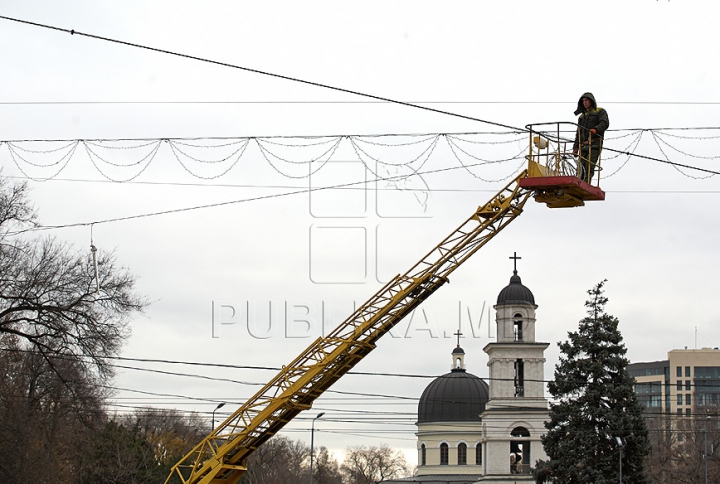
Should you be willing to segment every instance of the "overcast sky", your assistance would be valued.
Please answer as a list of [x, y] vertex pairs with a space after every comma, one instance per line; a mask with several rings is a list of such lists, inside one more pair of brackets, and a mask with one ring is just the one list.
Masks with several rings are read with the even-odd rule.
[[[328, 332], [391, 277], [408, 269], [522, 169], [526, 136], [491, 124], [387, 103], [227, 67], [0, 19], [3, 67], [0, 79], [0, 141], [41, 140], [0, 145], [3, 176], [31, 177], [32, 195], [44, 226], [80, 225], [44, 232], [88, 252], [91, 240], [102, 251], [116, 250], [118, 259], [138, 276], [138, 290], [154, 303], [136, 319], [122, 357], [276, 368], [288, 363], [323, 331]], [[0, 15], [152, 47], [407, 102], [519, 128], [536, 122], [571, 121], [579, 95], [590, 90], [611, 119], [605, 147], [720, 171], [720, 103], [716, 1], [392, 2], [5, 1], [0, 4]], [[468, 371], [487, 377], [488, 310], [512, 274], [511, 254], [519, 253], [518, 272], [538, 302], [536, 340], [549, 342], [545, 376], [550, 379], [558, 355], [556, 343], [577, 328], [588, 288], [607, 278], [608, 311], [618, 317], [631, 361], [662, 360], [670, 349], [720, 346], [720, 318], [717, 311], [720, 179], [707, 173], [605, 152], [602, 183], [608, 200], [573, 209], [551, 210], [530, 200], [521, 216], [462, 267], [440, 291], [355, 368], [359, 372], [433, 376], [448, 372], [454, 332], [461, 326]], [[418, 398], [430, 378], [350, 374], [337, 383], [330, 392], [286, 428], [283, 435], [309, 440], [310, 417], [325, 411], [314, 442], [340, 452], [349, 445], [388, 445], [405, 450], [415, 465], [414, 417]], [[223, 382], [119, 367], [112, 409], [123, 413], [148, 404], [210, 413], [218, 402], [229, 402], [217, 415], [225, 417], [274, 375], [271, 371], [121, 361], [118, 365], [232, 380]], [[219, 206], [111, 222], [103, 221], [215, 204]], [[403, 176], [414, 172], [426, 174], [391, 182], [363, 183], [376, 177]], [[76, 144], [42, 140], [149, 140]], [[306, 192], [310, 188], [352, 183], [352, 189]], [[467, 133], [450, 139], [438, 133]]]

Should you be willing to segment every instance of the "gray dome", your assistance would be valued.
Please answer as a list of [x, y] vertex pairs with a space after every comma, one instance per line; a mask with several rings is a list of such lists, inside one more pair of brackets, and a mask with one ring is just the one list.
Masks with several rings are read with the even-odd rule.
[[521, 279], [515, 270], [513, 276], [511, 277], [509, 285], [502, 289], [498, 296], [497, 303], [498, 305], [509, 304], [528, 304], [535, 305], [534, 297], [531, 291], [521, 283]]
[[448, 421], [480, 421], [479, 416], [484, 410], [489, 398], [489, 388], [487, 383], [475, 375], [468, 373], [463, 369], [454, 368], [450, 373], [438, 377], [426, 387], [420, 399], [418, 407], [418, 423]]

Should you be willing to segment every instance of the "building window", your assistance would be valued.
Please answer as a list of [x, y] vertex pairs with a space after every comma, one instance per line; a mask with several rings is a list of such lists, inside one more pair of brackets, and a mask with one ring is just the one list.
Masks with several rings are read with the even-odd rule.
[[661, 375], [665, 375], [669, 376], [669, 368], [665, 367], [644, 368], [640, 369], [634, 369], [631, 364], [628, 368], [629, 375], [635, 377]]
[[691, 406], [691, 393], [690, 395], [689, 393], [685, 395], [685, 404], [689, 406], [690, 404]]
[[677, 414], [678, 416], [682, 416], [683, 412], [684, 411], [680, 408], [677, 409]]
[[529, 431], [524, 427], [517, 427], [511, 431], [511, 439], [517, 439], [522, 438], [522, 440], [511, 440], [510, 445], [510, 474], [530, 474], [531, 471], [530, 466], [531, 459], [530, 452], [530, 442], [526, 440], [530, 435]]
[[514, 327], [513, 325], [514, 339], [516, 341], [523, 341], [522, 326], [522, 315], [518, 313], [514, 315]]
[[691, 371], [690, 366], [686, 366], [685, 369], [685, 377], [691, 377]]
[[677, 390], [680, 391], [681, 391], [683, 387], [682, 382], [683, 381], [679, 380], [677, 382]]
[[448, 465], [449, 461], [449, 457], [448, 446], [445, 442], [440, 445], [440, 465]]
[[476, 446], [475, 451], [476, 449], [475, 456], [475, 464], [478, 465], [482, 465], [482, 444], [478, 443]]
[[691, 415], [691, 409], [686, 407], [685, 412], [686, 417], [690, 417]]
[[662, 391], [662, 383], [658, 381], [659, 382], [644, 382], [635, 384], [635, 389], [636, 393], [641, 394], [660, 394]]
[[678, 378], [682, 377], [682, 368], [681, 366], [677, 366], [676, 369], [676, 375]]
[[677, 405], [682, 405], [683, 401], [682, 398], [682, 394], [678, 394], [677, 397]]
[[424, 443], [421, 446], [421, 465], [424, 466], [426, 465], [426, 447]]
[[457, 450], [458, 454], [458, 465], [466, 465], [467, 463], [467, 445], [464, 443], [459, 443], [458, 446]]
[[690, 391], [691, 389], [691, 382], [690, 380], [686, 380], [685, 383], [685, 389], [686, 391]]
[[694, 367], [695, 379], [702, 378], [715, 379], [720, 378], [720, 366], [706, 367], [697, 366]]
[[514, 364], [514, 385], [515, 389], [514, 396], [517, 397], [524, 397], [524, 363], [522, 359], [517, 359]]

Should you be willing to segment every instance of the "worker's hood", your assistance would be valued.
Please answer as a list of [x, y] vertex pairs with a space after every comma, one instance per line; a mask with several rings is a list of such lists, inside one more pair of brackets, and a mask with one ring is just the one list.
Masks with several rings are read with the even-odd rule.
[[597, 107], [597, 104], [595, 99], [592, 93], [588, 92], [586, 92], [579, 98], [576, 111], [573, 114], [578, 115], [585, 111], [582, 100], [583, 98], [587, 98], [591, 100], [593, 109]]

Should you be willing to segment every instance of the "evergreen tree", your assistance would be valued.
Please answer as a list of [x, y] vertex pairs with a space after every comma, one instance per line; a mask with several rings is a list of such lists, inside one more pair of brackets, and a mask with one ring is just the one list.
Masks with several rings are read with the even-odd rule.
[[539, 461], [534, 472], [537, 482], [554, 482], [560, 484], [593, 484], [618, 483], [620, 451], [614, 438], [621, 437], [625, 443], [622, 453], [622, 483], [643, 484], [647, 482], [643, 467], [643, 462], [649, 450], [648, 431], [634, 389], [634, 380], [627, 372], [626, 350], [618, 328], [619, 320], [605, 312], [606, 298], [603, 291], [604, 281], [588, 291], [590, 298], [585, 304], [589, 315], [580, 321], [578, 331], [568, 333], [569, 340], [559, 344], [561, 355], [555, 370], [554, 379], [547, 387], [555, 403], [550, 404], [550, 420], [545, 423], [548, 432], [541, 439], [549, 461]]
[[160, 464], [156, 459], [151, 444], [142, 436], [139, 427], [129, 428], [110, 420], [95, 436], [92, 443], [92, 450], [87, 453], [83, 467], [81, 484], [136, 484], [163, 483], [169, 472], [169, 468]]

